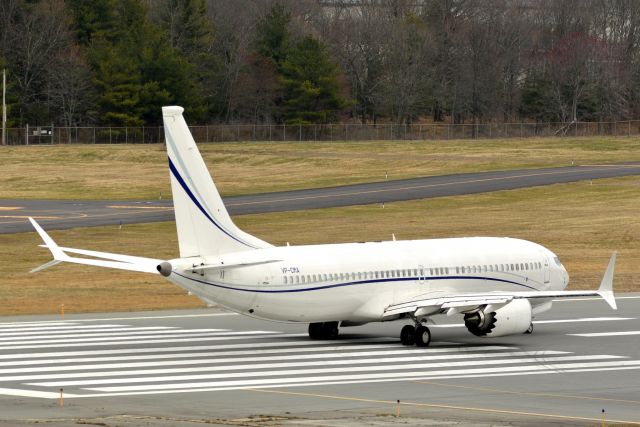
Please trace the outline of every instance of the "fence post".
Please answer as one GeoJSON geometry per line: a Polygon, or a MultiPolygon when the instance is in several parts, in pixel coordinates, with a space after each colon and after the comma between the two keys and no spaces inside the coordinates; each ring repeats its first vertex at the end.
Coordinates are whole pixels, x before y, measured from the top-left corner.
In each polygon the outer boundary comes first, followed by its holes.
{"type": "Polygon", "coordinates": [[[93,127],[93,143],[95,146],[96,142],[96,129],[97,128],[93,127]]]}
{"type": "Polygon", "coordinates": [[[287,140],[286,139],[286,124],[287,123],[283,124],[283,141],[287,140]]]}
{"type": "Polygon", "coordinates": [[[628,121],[628,136],[631,136],[631,121],[628,121]]]}
{"type": "Polygon", "coordinates": [[[302,126],[300,123],[299,125],[299,142],[301,142],[302,133],[301,128],[302,130],[302,126]]]}
{"type": "Polygon", "coordinates": [[[269,124],[269,142],[273,141],[272,140],[272,126],[273,125],[269,124]]]}
{"type": "Polygon", "coordinates": [[[27,122],[26,126],[25,135],[25,139],[26,145],[29,145],[29,126],[27,122]]]}

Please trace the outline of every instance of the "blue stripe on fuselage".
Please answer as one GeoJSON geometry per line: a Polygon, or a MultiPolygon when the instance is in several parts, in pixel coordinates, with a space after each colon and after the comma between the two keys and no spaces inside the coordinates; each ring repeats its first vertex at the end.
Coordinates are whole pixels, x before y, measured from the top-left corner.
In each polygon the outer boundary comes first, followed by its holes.
{"type": "MultiPolygon", "coordinates": [[[[265,293],[285,293],[304,292],[349,286],[367,284],[398,281],[416,281],[420,279],[416,278],[396,278],[378,279],[349,282],[298,289],[274,290],[251,289],[239,288],[191,278],[175,272],[173,273],[186,279],[199,283],[220,288],[244,292],[265,293]]],[[[426,281],[433,280],[473,279],[480,280],[485,280],[510,284],[527,288],[533,290],[539,289],[519,283],[507,280],[487,277],[471,276],[444,276],[442,277],[433,277],[421,279],[426,281]]]]}

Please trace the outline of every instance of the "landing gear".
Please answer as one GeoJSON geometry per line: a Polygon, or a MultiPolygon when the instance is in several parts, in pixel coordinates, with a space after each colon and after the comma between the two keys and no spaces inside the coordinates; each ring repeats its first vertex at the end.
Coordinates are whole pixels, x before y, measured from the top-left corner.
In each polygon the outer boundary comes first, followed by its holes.
{"type": "Polygon", "coordinates": [[[533,323],[531,323],[528,328],[524,333],[525,334],[532,334],[534,330],[534,328],[533,323]]]}
{"type": "Polygon", "coordinates": [[[308,330],[309,337],[312,339],[334,339],[338,336],[339,332],[338,326],[338,322],[320,322],[316,323],[310,323],[308,330]]]}
{"type": "Polygon", "coordinates": [[[410,325],[406,325],[402,328],[400,336],[400,340],[402,344],[407,346],[414,345],[421,347],[425,347],[429,345],[431,340],[431,334],[429,328],[420,324],[416,326],[410,325]]]}
{"type": "Polygon", "coordinates": [[[420,325],[415,328],[415,340],[416,346],[421,347],[426,347],[430,344],[431,338],[431,334],[429,328],[425,326],[420,325]]]}
{"type": "Polygon", "coordinates": [[[400,336],[400,340],[403,345],[410,346],[415,344],[415,330],[414,326],[410,325],[406,325],[402,328],[400,336]]]}

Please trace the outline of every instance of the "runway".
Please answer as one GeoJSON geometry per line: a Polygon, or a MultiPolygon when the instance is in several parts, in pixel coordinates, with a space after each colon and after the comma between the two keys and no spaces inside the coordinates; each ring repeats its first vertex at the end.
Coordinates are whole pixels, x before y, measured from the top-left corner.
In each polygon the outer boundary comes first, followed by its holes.
{"type": "MultiPolygon", "coordinates": [[[[640,175],[640,162],[623,164],[593,165],[460,174],[378,182],[344,186],[269,193],[225,198],[225,203],[231,215],[299,210],[380,203],[488,192],[579,181],[635,175],[640,175]]],[[[26,217],[34,216],[45,229],[62,229],[89,226],[111,225],[174,220],[171,200],[147,201],[70,201],[48,200],[0,200],[0,234],[33,231],[26,217]]]]}
{"type": "Polygon", "coordinates": [[[458,318],[436,318],[438,325],[432,326],[434,344],[426,349],[400,346],[397,336],[402,324],[396,322],[341,329],[341,338],[331,341],[309,341],[304,325],[269,323],[229,313],[204,310],[68,316],[65,320],[49,316],[3,318],[0,324],[0,422],[22,425],[49,422],[81,420],[108,425],[148,425],[149,416],[158,422],[172,420],[168,425],[189,425],[193,421],[215,420],[217,424],[239,425],[235,420],[271,416],[276,422],[259,425],[363,425],[392,425],[399,400],[403,425],[427,425],[427,420],[460,425],[501,424],[510,419],[509,425],[591,425],[599,423],[603,408],[608,422],[640,423],[640,352],[640,294],[619,295],[619,311],[611,311],[602,300],[557,301],[552,310],[536,319],[534,334],[490,339],[477,338],[468,333],[458,318]],[[64,395],[64,407],[57,406],[61,388],[64,395]]]}

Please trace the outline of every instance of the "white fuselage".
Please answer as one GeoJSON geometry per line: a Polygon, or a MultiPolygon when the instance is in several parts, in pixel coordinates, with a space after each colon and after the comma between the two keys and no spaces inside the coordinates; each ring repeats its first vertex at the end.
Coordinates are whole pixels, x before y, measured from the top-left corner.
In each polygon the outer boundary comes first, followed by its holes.
{"type": "Polygon", "coordinates": [[[473,237],[461,238],[276,247],[234,253],[215,260],[198,257],[171,260],[174,269],[169,279],[204,299],[243,314],[271,320],[298,322],[348,321],[356,323],[380,321],[387,306],[421,295],[432,297],[466,293],[513,292],[539,290],[562,290],[568,285],[568,274],[555,255],[543,246],[524,240],[508,238],[473,237]],[[192,272],[193,266],[215,262],[224,264],[257,263],[262,261],[268,263],[249,266],[224,268],[203,272],[192,272]]]}

